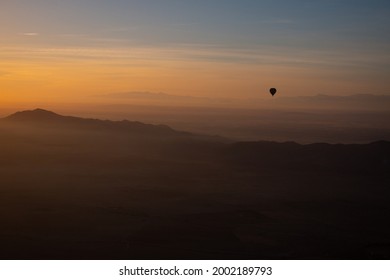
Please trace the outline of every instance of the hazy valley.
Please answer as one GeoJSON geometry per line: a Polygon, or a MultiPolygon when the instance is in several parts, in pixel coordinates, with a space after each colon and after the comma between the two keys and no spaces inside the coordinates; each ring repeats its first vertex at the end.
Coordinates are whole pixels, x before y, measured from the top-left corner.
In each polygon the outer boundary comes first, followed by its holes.
{"type": "Polygon", "coordinates": [[[299,144],[292,142],[235,142],[223,137],[202,135],[178,131],[166,126],[127,121],[114,122],[63,116],[44,110],[18,112],[0,120],[0,221],[2,225],[0,240],[2,259],[281,259],[343,259],[390,258],[390,227],[387,221],[390,215],[389,196],[390,143],[385,141],[359,145],[299,144]]]}
{"type": "MultiPolygon", "coordinates": [[[[218,135],[236,141],[255,141],[262,140],[283,142],[292,141],[302,144],[316,143],[321,142],[325,143],[364,144],[380,140],[390,140],[390,129],[389,118],[390,98],[384,95],[371,95],[331,96],[325,95],[292,97],[284,96],[272,98],[236,99],[217,99],[177,96],[160,93],[131,92],[127,93],[98,96],[89,103],[43,103],[39,105],[44,108],[48,108],[63,115],[74,115],[89,118],[119,120],[135,120],[146,123],[167,125],[176,130],[187,131],[197,134],[218,135]]],[[[27,104],[0,106],[0,116],[4,117],[18,111],[22,111],[37,105],[27,104]]]]}

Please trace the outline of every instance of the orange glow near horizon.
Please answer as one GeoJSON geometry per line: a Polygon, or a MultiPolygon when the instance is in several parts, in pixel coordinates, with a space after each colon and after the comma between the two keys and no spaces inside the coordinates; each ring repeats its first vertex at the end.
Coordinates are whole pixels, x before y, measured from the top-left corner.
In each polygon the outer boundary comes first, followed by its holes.
{"type": "Polygon", "coordinates": [[[359,94],[390,95],[389,68],[388,4],[382,1],[355,5],[345,1],[306,3],[296,3],[292,1],[228,1],[222,4],[211,1],[127,1],[61,1],[45,0],[35,1],[19,0],[15,1],[2,1],[0,12],[0,102],[58,102],[82,102],[86,103],[113,102],[95,96],[131,92],[164,93],[180,97],[187,96],[206,99],[250,100],[254,98],[269,98],[268,89],[274,87],[278,89],[276,98],[285,97],[325,95],[342,96],[359,94]]]}
{"type": "Polygon", "coordinates": [[[0,73],[1,102],[32,102],[37,101],[60,102],[94,102],[95,95],[134,91],[163,92],[176,95],[218,98],[249,98],[257,96],[262,90],[272,86],[280,88],[289,96],[304,95],[313,95],[321,93],[333,94],[335,90],[344,94],[360,93],[375,89],[375,85],[367,82],[365,87],[352,78],[355,73],[348,78],[339,70],[326,65],[319,67],[305,65],[305,63],[314,63],[318,58],[312,57],[291,65],[293,58],[287,55],[246,53],[233,50],[214,50],[190,48],[173,49],[165,48],[132,48],[126,49],[116,48],[15,48],[3,48],[0,58],[0,68],[6,70],[0,73]]]}

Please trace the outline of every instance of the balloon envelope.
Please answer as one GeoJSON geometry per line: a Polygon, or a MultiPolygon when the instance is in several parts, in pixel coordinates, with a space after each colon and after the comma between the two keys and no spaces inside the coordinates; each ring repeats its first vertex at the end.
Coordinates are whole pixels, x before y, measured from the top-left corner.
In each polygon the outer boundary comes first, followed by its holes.
{"type": "Polygon", "coordinates": [[[270,92],[273,97],[276,93],[278,91],[274,88],[270,88],[270,92]]]}

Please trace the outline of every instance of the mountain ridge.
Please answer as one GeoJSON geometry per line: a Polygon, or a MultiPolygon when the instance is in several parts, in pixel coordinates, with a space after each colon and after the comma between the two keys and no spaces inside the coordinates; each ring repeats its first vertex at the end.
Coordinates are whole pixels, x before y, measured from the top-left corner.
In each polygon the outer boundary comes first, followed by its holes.
{"type": "MultiPolygon", "coordinates": [[[[154,134],[160,136],[164,135],[198,137],[210,140],[222,142],[234,144],[236,146],[250,146],[254,147],[261,146],[269,146],[270,148],[276,145],[281,147],[288,148],[313,145],[319,146],[320,145],[331,146],[344,145],[360,145],[351,143],[347,144],[340,143],[336,144],[318,142],[314,142],[309,144],[302,144],[298,142],[292,141],[283,142],[258,140],[259,141],[234,141],[228,138],[219,135],[201,134],[178,130],[174,129],[167,125],[161,124],[149,124],[137,121],[123,120],[119,121],[98,119],[94,118],[87,118],[72,116],[66,116],[41,108],[35,108],[37,109],[19,111],[0,119],[1,122],[9,122],[19,124],[23,124],[31,126],[33,124],[38,126],[36,127],[53,127],[58,128],[63,127],[67,128],[92,129],[98,129],[112,131],[112,130],[126,132],[144,133],[149,135],[154,134]]],[[[377,143],[389,143],[388,141],[381,139],[375,140],[362,145],[377,143]]]]}
{"type": "Polygon", "coordinates": [[[149,139],[160,139],[178,139],[186,141],[206,142],[215,143],[228,143],[233,142],[228,138],[217,135],[211,135],[178,130],[174,129],[167,125],[163,124],[150,124],[137,121],[123,120],[119,121],[90,118],[85,118],[73,116],[64,116],[48,110],[39,108],[32,110],[19,111],[8,116],[0,119],[0,122],[27,126],[30,128],[43,128],[51,130],[57,130],[63,128],[70,130],[94,131],[108,133],[117,132],[141,137],[145,136],[149,139]]]}
{"type": "Polygon", "coordinates": [[[84,118],[72,116],[64,116],[48,110],[37,108],[38,109],[31,110],[19,111],[0,120],[15,122],[23,124],[24,123],[34,123],[63,125],[74,126],[79,126],[101,128],[108,128],[124,130],[129,129],[133,131],[145,132],[149,130],[155,130],[155,132],[166,133],[187,133],[185,132],[177,131],[166,125],[160,125],[146,124],[141,122],[125,120],[120,121],[104,120],[89,118],[84,118]]]}

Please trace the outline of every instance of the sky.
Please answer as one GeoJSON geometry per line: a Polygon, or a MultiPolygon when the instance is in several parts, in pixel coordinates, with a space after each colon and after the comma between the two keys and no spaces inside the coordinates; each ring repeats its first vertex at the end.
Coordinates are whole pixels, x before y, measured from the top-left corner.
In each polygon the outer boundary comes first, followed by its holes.
{"type": "Polygon", "coordinates": [[[287,96],[371,94],[390,95],[390,2],[379,0],[329,0],[325,1],[305,0],[133,0],[0,0],[0,102],[31,102],[44,100],[62,102],[87,102],[97,95],[126,92],[161,92],[174,95],[219,98],[252,98],[260,95],[268,98],[268,87],[278,87],[278,93],[287,96]]]}

